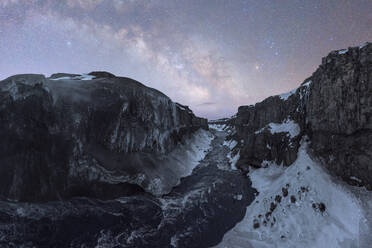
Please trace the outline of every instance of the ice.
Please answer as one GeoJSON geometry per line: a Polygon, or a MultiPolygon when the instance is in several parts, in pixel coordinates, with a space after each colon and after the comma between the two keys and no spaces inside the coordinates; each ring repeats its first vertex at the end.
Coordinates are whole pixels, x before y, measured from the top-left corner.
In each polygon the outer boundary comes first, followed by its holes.
{"type": "Polygon", "coordinates": [[[252,182],[252,186],[258,190],[259,194],[253,202],[247,209],[244,219],[225,235],[222,242],[217,247],[227,247],[231,248],[242,247],[264,247],[289,248],[302,247],[306,248],[321,247],[343,248],[350,247],[369,247],[358,245],[363,243],[361,233],[365,234],[365,238],[369,237],[368,225],[366,225],[365,208],[361,207],[359,198],[349,190],[349,186],[333,178],[315,161],[311,159],[307,152],[307,144],[302,141],[297,160],[289,167],[279,166],[272,162],[267,161],[267,167],[253,170],[249,173],[252,182]],[[283,189],[288,190],[288,196],[284,198],[283,189]],[[295,202],[290,201],[292,195],[296,198],[295,202]],[[280,202],[276,201],[278,196],[282,197],[280,202]],[[258,223],[258,227],[254,228],[253,223],[258,223]],[[272,203],[277,204],[272,211],[272,203]],[[326,208],[319,207],[322,202],[326,208]],[[269,212],[268,217],[264,216],[269,212]]]}
{"type": "Polygon", "coordinates": [[[263,128],[255,132],[255,134],[261,133],[264,129],[268,128],[272,134],[287,132],[291,139],[299,135],[300,133],[300,129],[299,125],[292,120],[287,119],[285,122],[281,123],[271,123],[266,126],[263,128]]]}

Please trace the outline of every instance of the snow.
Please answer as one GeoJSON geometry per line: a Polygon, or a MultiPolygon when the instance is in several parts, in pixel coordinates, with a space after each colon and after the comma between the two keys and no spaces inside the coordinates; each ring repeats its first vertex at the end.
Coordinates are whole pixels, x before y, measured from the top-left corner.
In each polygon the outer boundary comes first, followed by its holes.
{"type": "MultiPolygon", "coordinates": [[[[288,99],[291,95],[295,94],[298,88],[294,89],[292,91],[279,95],[280,99],[284,100],[284,101],[288,99]]],[[[301,87],[303,86],[308,88],[312,82],[310,79],[309,81],[308,81],[301,86],[301,87]]]]}
{"type": "Polygon", "coordinates": [[[368,42],[367,42],[362,45],[358,47],[361,49],[368,45],[368,42]]]}
{"type": "Polygon", "coordinates": [[[22,94],[19,94],[17,85],[16,83],[12,81],[12,82],[8,84],[0,90],[4,91],[8,91],[10,95],[14,101],[18,99],[21,95],[22,94]]]}
{"type": "Polygon", "coordinates": [[[231,150],[237,145],[237,141],[233,140],[225,140],[223,144],[225,146],[226,146],[231,150]]]}
{"type": "Polygon", "coordinates": [[[360,183],[362,182],[362,180],[354,176],[351,176],[350,179],[356,181],[360,183]]]}
{"type": "Polygon", "coordinates": [[[298,154],[298,159],[289,167],[279,166],[272,162],[267,162],[267,167],[254,170],[249,173],[252,182],[252,186],[258,190],[259,194],[247,209],[244,219],[224,235],[223,241],[216,247],[220,248],[229,247],[227,248],[250,247],[259,248],[263,247],[290,248],[301,247],[305,248],[320,247],[329,247],[336,248],[357,247],[364,241],[360,239],[362,233],[368,238],[368,225],[362,224],[366,222],[365,211],[369,205],[362,207],[359,200],[347,186],[331,177],[317,162],[311,159],[307,152],[307,144],[302,142],[298,154]],[[283,189],[288,190],[288,196],[284,198],[283,189]],[[274,199],[281,195],[280,203],[274,199]],[[296,198],[296,202],[291,202],[291,196],[296,198]],[[277,204],[271,212],[272,203],[277,204]],[[325,211],[320,207],[322,202],[325,207],[325,211]],[[257,223],[258,227],[254,228],[253,223],[257,223]],[[270,211],[268,218],[264,215],[270,211]]]}
{"type": "Polygon", "coordinates": [[[346,54],[348,51],[348,49],[345,49],[338,51],[338,54],[343,55],[341,54],[346,54]]]}
{"type": "Polygon", "coordinates": [[[226,126],[225,124],[209,124],[209,128],[212,129],[216,130],[217,131],[225,131],[223,130],[227,127],[226,126]]]}
{"type": "Polygon", "coordinates": [[[55,80],[53,81],[60,80],[71,80],[74,78],[70,77],[61,77],[57,78],[49,79],[51,80],[55,80]]]}
{"type": "Polygon", "coordinates": [[[292,90],[292,91],[279,95],[280,99],[284,100],[284,101],[288,99],[291,95],[295,94],[295,93],[297,89],[298,88],[292,90]]]}
{"type": "Polygon", "coordinates": [[[49,80],[91,80],[95,79],[95,76],[90,75],[86,74],[83,74],[79,76],[67,77],[62,77],[51,79],[49,80]]]}
{"type": "Polygon", "coordinates": [[[227,155],[227,157],[229,161],[230,165],[230,169],[235,170],[237,170],[236,165],[240,157],[240,150],[233,152],[233,149],[237,146],[238,142],[232,139],[230,140],[225,140],[223,144],[223,146],[224,146],[228,147],[229,151],[227,155]]]}
{"type": "Polygon", "coordinates": [[[231,165],[231,169],[233,170],[237,170],[236,165],[236,164],[240,158],[240,151],[237,152],[233,157],[232,152],[231,150],[227,155],[227,159],[228,158],[231,165]]]}
{"type": "Polygon", "coordinates": [[[285,122],[281,123],[271,123],[259,130],[254,133],[256,134],[261,133],[264,129],[268,128],[270,130],[271,134],[287,132],[291,139],[299,135],[300,133],[300,128],[298,124],[292,120],[287,119],[285,122]]]}
{"type": "Polygon", "coordinates": [[[242,201],[243,195],[241,194],[237,194],[236,196],[235,194],[233,198],[240,201],[241,199],[242,201]]]}
{"type": "Polygon", "coordinates": [[[176,235],[175,235],[171,237],[171,244],[170,242],[171,247],[177,247],[178,239],[176,235]]]}
{"type": "Polygon", "coordinates": [[[308,81],[301,86],[308,87],[309,87],[312,82],[312,80],[310,80],[308,81]]]}
{"type": "Polygon", "coordinates": [[[76,77],[76,79],[85,80],[91,80],[95,79],[95,76],[90,75],[86,74],[82,74],[80,77],[76,77]]]}

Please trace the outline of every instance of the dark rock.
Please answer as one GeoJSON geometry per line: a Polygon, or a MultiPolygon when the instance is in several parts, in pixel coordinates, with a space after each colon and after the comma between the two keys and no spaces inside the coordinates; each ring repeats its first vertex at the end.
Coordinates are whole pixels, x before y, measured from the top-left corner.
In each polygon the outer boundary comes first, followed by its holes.
{"type": "Polygon", "coordinates": [[[270,211],[272,212],[276,209],[277,205],[273,202],[271,202],[270,207],[270,211]]]}
{"type": "Polygon", "coordinates": [[[265,213],[266,220],[267,219],[269,219],[272,213],[273,212],[269,211],[265,213]]]}
{"type": "Polygon", "coordinates": [[[258,229],[260,226],[260,225],[258,221],[258,220],[255,219],[253,223],[253,227],[254,229],[258,229]]]}
{"type": "Polygon", "coordinates": [[[50,77],[50,79],[55,79],[65,77],[72,77],[70,78],[81,76],[80,74],[76,74],[62,73],[54,73],[56,74],[52,74],[50,77]]]}
{"type": "Polygon", "coordinates": [[[296,197],[293,195],[290,196],[291,203],[295,203],[296,201],[296,197]]]}
{"type": "Polygon", "coordinates": [[[282,198],[280,195],[276,195],[275,200],[276,202],[280,203],[282,198]]]}
{"type": "Polygon", "coordinates": [[[284,197],[287,197],[288,196],[288,192],[287,188],[282,188],[282,193],[284,197]]]}
{"type": "Polygon", "coordinates": [[[244,140],[244,145],[240,152],[240,159],[237,163],[237,167],[244,170],[247,164],[255,168],[261,167],[264,160],[274,161],[279,164],[290,165],[296,160],[300,141],[305,134],[309,139],[313,154],[320,159],[326,168],[333,174],[339,176],[347,182],[351,182],[350,177],[358,178],[361,182],[360,184],[372,189],[372,134],[372,43],[368,43],[363,46],[350,48],[346,53],[332,52],[326,57],[322,59],[322,63],[314,73],[302,83],[300,87],[289,95],[287,99],[282,99],[278,96],[272,96],[257,104],[239,107],[236,118],[229,123],[236,128],[236,134],[232,137],[237,141],[244,140]],[[271,134],[265,127],[270,123],[281,123],[288,119],[296,122],[301,130],[297,137],[290,139],[286,133],[271,134]]]}
{"type": "Polygon", "coordinates": [[[312,207],[314,210],[318,210],[323,213],[326,209],[326,207],[324,203],[320,202],[321,203],[312,203],[312,207]]]}
{"type": "Polygon", "coordinates": [[[188,109],[183,109],[160,92],[131,79],[111,77],[107,78],[107,74],[103,73],[104,78],[96,80],[50,80],[41,75],[30,74],[13,76],[0,82],[0,195],[6,198],[23,201],[36,201],[64,199],[74,196],[84,196],[112,198],[122,195],[142,194],[144,190],[155,194],[166,193],[178,182],[177,169],[177,161],[166,156],[199,128],[208,128],[206,119],[198,118],[188,109]]]}
{"type": "Polygon", "coordinates": [[[319,206],[318,206],[320,211],[323,212],[327,209],[326,208],[325,204],[321,202],[320,204],[319,202],[319,206]]]}
{"type": "Polygon", "coordinates": [[[117,77],[113,74],[108,72],[102,71],[93,71],[95,72],[91,72],[87,75],[95,76],[95,78],[113,78],[117,77]]]}
{"type": "Polygon", "coordinates": [[[301,189],[301,192],[308,192],[309,191],[307,187],[302,186],[300,189],[301,189]]]}
{"type": "Polygon", "coordinates": [[[330,171],[346,180],[352,176],[356,177],[362,180],[364,185],[371,188],[372,182],[372,166],[370,162],[372,159],[372,42],[362,48],[357,47],[353,48],[349,48],[347,53],[340,55],[337,51],[330,53],[327,57],[322,59],[322,64],[312,76],[311,94],[306,108],[309,133],[311,134],[312,143],[311,143],[316,155],[322,158],[325,165],[330,171]]]}

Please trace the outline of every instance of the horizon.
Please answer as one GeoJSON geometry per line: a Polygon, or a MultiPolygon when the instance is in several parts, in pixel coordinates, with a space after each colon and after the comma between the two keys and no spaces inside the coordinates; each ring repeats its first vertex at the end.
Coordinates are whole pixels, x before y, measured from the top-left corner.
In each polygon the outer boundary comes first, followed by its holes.
{"type": "Polygon", "coordinates": [[[265,1],[239,1],[231,2],[209,1],[184,1],[70,0],[57,1],[47,0],[5,0],[0,3],[0,51],[5,59],[0,60],[0,80],[16,74],[33,73],[48,76],[54,73],[63,72],[80,74],[98,70],[111,72],[117,76],[129,77],[164,93],[174,101],[190,107],[196,115],[212,120],[232,116],[237,112],[238,106],[254,104],[270,96],[287,92],[297,87],[316,70],[321,61],[329,52],[359,45],[372,41],[372,2],[360,0],[356,1],[288,1],[279,2],[265,1]]]}

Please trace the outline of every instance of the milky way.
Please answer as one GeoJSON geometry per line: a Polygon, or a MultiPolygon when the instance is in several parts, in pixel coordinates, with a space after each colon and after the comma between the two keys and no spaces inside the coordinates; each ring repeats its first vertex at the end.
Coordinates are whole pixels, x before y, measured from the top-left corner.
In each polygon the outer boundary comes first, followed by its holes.
{"type": "Polygon", "coordinates": [[[189,106],[199,115],[211,118],[226,117],[235,113],[238,106],[252,104],[269,96],[285,92],[295,88],[314,71],[328,51],[359,45],[372,40],[372,0],[323,0],[239,1],[164,0],[154,1],[114,0],[0,0],[0,80],[17,73],[41,73],[47,75],[57,72],[83,73],[98,70],[109,71],[117,75],[130,77],[159,90],[170,96],[173,100],[189,106]]]}

